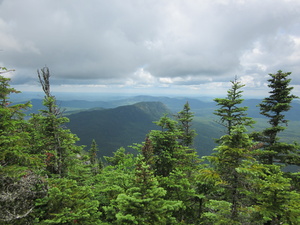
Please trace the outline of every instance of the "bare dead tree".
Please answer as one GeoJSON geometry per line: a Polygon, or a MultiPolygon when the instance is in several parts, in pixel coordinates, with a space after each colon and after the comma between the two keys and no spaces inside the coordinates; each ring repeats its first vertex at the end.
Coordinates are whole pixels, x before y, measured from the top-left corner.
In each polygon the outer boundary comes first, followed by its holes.
{"type": "Polygon", "coordinates": [[[42,68],[39,72],[39,70],[37,70],[38,76],[40,83],[42,86],[42,88],[47,97],[51,97],[50,88],[50,72],[48,67],[46,67],[42,68]],[[40,72],[41,70],[41,74],[40,72]]]}
{"type": "Polygon", "coordinates": [[[32,224],[28,221],[34,219],[29,216],[35,207],[35,200],[38,198],[42,198],[46,196],[48,187],[44,183],[41,177],[35,174],[31,171],[26,171],[26,173],[19,179],[8,177],[1,177],[0,180],[1,185],[0,186],[0,224],[2,220],[2,222],[10,224],[15,224],[16,221],[22,220],[22,224],[32,224]]]}
{"type": "Polygon", "coordinates": [[[50,72],[48,67],[43,67],[42,69],[38,70],[37,71],[39,81],[46,96],[46,98],[52,98],[52,101],[49,102],[49,105],[47,105],[50,113],[52,113],[56,116],[62,115],[63,111],[56,105],[56,101],[55,97],[51,95],[50,86],[50,72]]]}
{"type": "Polygon", "coordinates": [[[1,69],[0,74],[0,75],[6,73],[8,73],[14,71],[16,70],[10,69],[8,71],[8,69],[4,67],[0,67],[0,71],[1,69]]]}
{"type": "Polygon", "coordinates": [[[62,116],[63,112],[57,105],[56,102],[55,96],[52,95],[50,89],[51,84],[50,83],[50,72],[48,67],[44,67],[43,69],[37,70],[39,81],[45,94],[45,101],[44,103],[48,110],[45,114],[46,114],[46,117],[52,118],[48,124],[48,131],[52,132],[48,135],[52,135],[53,137],[54,142],[52,144],[52,148],[56,153],[57,157],[53,158],[55,162],[52,169],[62,177],[64,172],[65,166],[64,167],[65,162],[64,155],[65,150],[62,146],[61,141],[61,137],[58,131],[61,125],[61,124],[57,122],[56,118],[62,116]]]}

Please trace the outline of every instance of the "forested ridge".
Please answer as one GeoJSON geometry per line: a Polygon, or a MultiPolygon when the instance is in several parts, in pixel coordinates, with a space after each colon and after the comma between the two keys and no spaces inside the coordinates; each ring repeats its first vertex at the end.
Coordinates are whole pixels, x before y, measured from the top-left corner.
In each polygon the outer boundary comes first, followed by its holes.
{"type": "Polygon", "coordinates": [[[224,133],[217,139],[213,154],[208,156],[198,155],[193,143],[200,135],[205,135],[205,131],[196,133],[192,126],[194,115],[188,101],[176,115],[165,114],[156,121],[156,129],[151,129],[142,143],[132,143],[132,148],[139,154],[131,154],[121,147],[111,156],[97,157],[100,143],[92,141],[87,151],[81,146],[76,145],[78,137],[65,127],[68,121],[57,104],[56,98],[51,94],[50,72],[47,66],[38,71],[38,79],[45,94],[43,102],[44,108],[25,119],[25,112],[31,106],[30,102],[22,104],[13,104],[9,99],[10,94],[19,92],[10,86],[10,80],[1,74],[9,72],[6,68],[0,67],[0,78],[0,224],[7,224],[165,224],[275,224],[300,224],[300,172],[284,172],[287,165],[300,166],[299,143],[287,143],[280,140],[279,135],[284,132],[289,122],[285,115],[291,108],[292,101],[298,97],[292,94],[289,75],[292,73],[279,71],[269,75],[268,84],[270,92],[259,105],[261,116],[268,119],[268,126],[260,131],[249,132],[257,123],[247,115],[247,108],[243,103],[243,85],[236,79],[231,82],[232,86],[224,97],[213,99],[218,107],[214,112],[218,119],[217,123],[224,128],[224,133]]]}

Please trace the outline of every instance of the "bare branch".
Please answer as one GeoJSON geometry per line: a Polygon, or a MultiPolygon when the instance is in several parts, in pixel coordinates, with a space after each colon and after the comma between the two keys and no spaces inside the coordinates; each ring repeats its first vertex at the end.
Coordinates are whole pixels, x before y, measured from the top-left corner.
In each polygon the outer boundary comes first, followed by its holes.
{"type": "Polygon", "coordinates": [[[50,89],[50,72],[48,67],[45,67],[40,70],[40,71],[38,69],[37,71],[40,83],[41,83],[43,91],[44,91],[47,97],[50,97],[51,96],[50,89]],[[41,74],[40,72],[41,71],[41,74]]]}

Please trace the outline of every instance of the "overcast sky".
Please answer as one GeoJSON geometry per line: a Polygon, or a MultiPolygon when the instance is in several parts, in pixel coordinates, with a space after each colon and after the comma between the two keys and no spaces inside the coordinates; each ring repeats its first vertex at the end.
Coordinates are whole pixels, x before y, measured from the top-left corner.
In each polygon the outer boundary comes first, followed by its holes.
{"type": "Polygon", "coordinates": [[[175,93],[183,95],[194,94],[201,95],[224,94],[229,87],[229,81],[236,77],[246,84],[244,96],[265,95],[268,91],[266,86],[269,73],[276,73],[279,69],[285,72],[292,72],[291,76],[295,94],[300,95],[300,0],[108,0],[0,0],[0,65],[17,71],[5,76],[12,77],[12,85],[17,89],[23,91],[40,90],[37,80],[36,70],[48,65],[52,75],[53,91],[120,92],[146,94],[168,94],[175,93]]]}

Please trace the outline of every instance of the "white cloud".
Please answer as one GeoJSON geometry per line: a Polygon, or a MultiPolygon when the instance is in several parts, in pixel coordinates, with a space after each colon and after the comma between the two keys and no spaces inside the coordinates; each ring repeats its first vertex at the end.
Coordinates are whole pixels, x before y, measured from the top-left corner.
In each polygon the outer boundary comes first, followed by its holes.
{"type": "Polygon", "coordinates": [[[257,87],[261,86],[261,82],[256,78],[254,76],[246,75],[239,78],[239,79],[243,85],[244,84],[245,84],[247,88],[252,87],[257,87]]]}
{"type": "Polygon", "coordinates": [[[176,87],[180,85],[187,88],[201,86],[201,90],[211,82],[222,83],[233,79],[235,75],[242,77],[253,88],[265,82],[265,75],[275,72],[280,69],[293,72],[292,77],[294,84],[300,84],[300,64],[300,11],[300,2],[296,0],[283,1],[279,0],[252,1],[236,0],[168,1],[152,0],[141,1],[137,0],[119,1],[90,0],[85,2],[69,0],[54,1],[50,0],[12,0],[2,0],[0,4],[0,50],[0,61],[3,66],[16,69],[13,82],[17,84],[26,83],[30,84],[36,81],[36,70],[46,65],[53,71],[55,84],[62,83],[72,85],[78,83],[102,85],[121,85],[131,87],[176,87]]]}
{"type": "Polygon", "coordinates": [[[159,78],[159,81],[164,84],[172,84],[173,82],[172,78],[166,77],[161,77],[163,78],[159,78]]]}
{"type": "Polygon", "coordinates": [[[150,84],[152,84],[156,82],[156,78],[155,77],[150,74],[152,73],[150,73],[143,68],[139,68],[134,74],[134,78],[139,80],[139,82],[150,84]]]}

